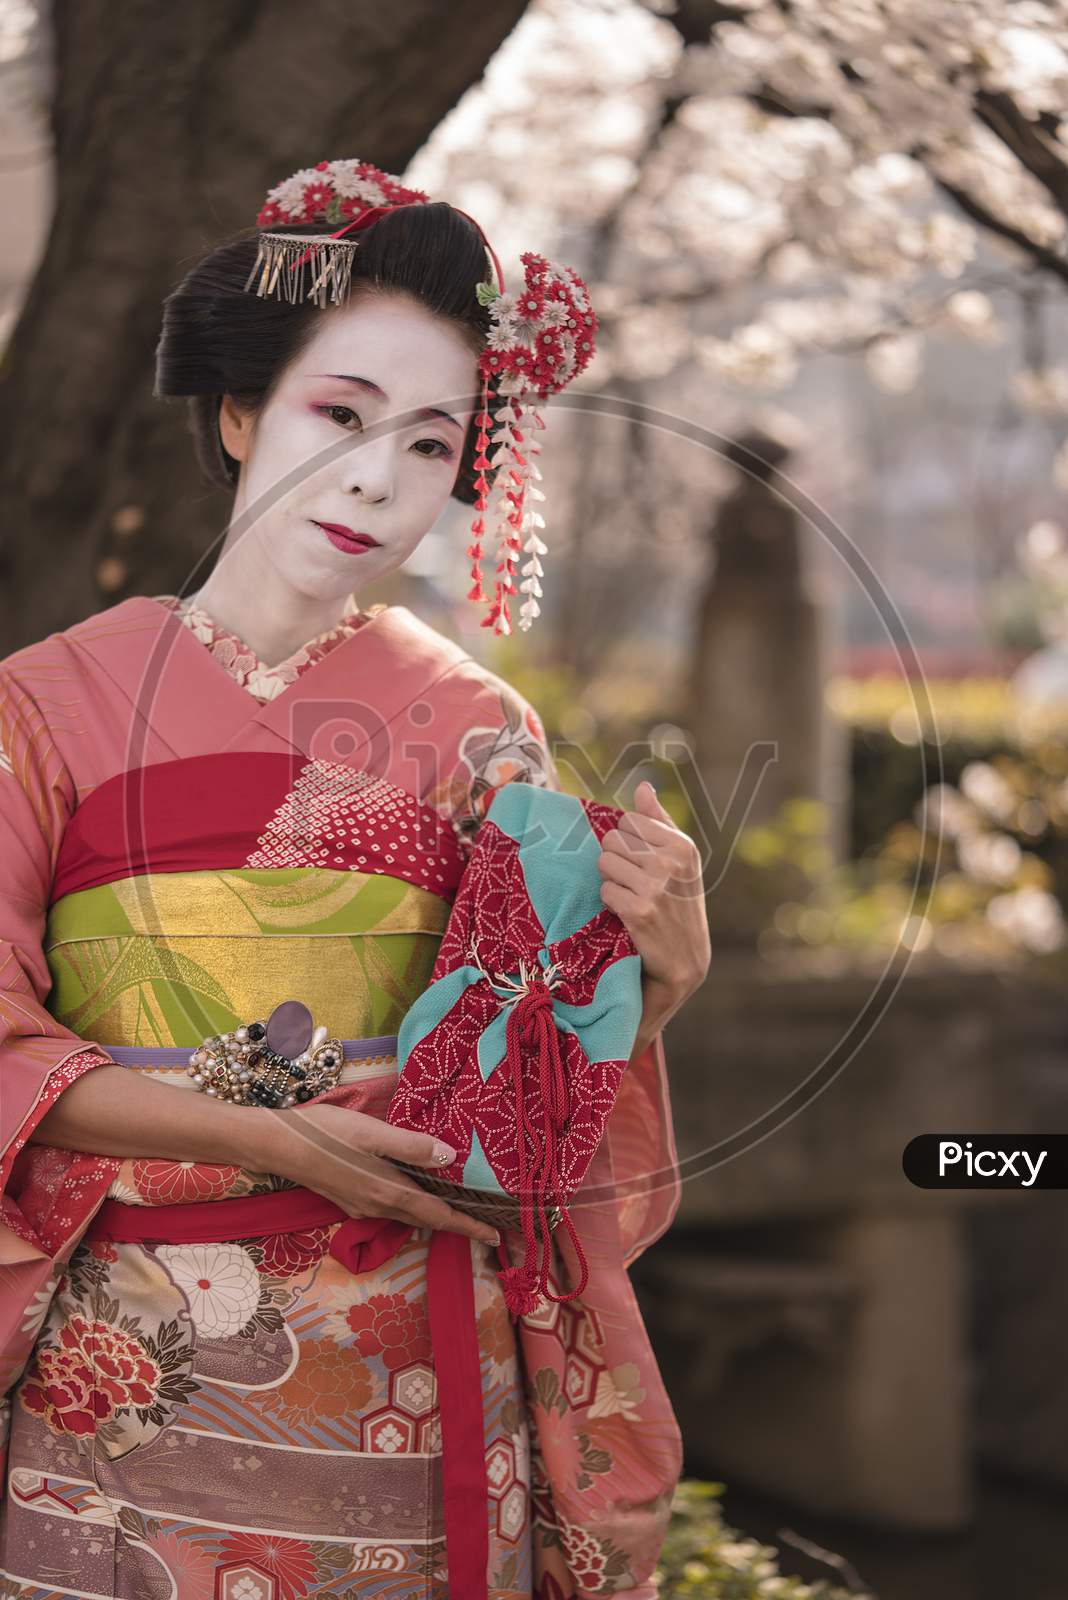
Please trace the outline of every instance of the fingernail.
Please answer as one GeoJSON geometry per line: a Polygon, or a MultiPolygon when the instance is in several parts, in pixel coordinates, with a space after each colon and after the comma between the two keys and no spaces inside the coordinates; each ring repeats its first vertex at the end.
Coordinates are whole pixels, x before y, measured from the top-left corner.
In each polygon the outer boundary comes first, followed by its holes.
{"type": "Polygon", "coordinates": [[[433,1150],[434,1160],[438,1163],[443,1165],[448,1164],[455,1160],[458,1151],[441,1141],[435,1139],[433,1150]]]}
{"type": "Polygon", "coordinates": [[[497,1247],[501,1244],[501,1237],[498,1231],[494,1230],[491,1238],[488,1242],[497,1247]]]}

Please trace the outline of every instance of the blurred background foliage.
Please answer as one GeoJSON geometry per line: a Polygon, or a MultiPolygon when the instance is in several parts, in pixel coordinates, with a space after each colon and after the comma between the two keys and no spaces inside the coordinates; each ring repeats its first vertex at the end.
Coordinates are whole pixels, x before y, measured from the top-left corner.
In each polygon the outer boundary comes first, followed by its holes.
{"type": "MultiPolygon", "coordinates": [[[[657,1572],[662,1600],[681,1600],[685,1597],[714,1597],[718,1600],[871,1600],[857,1576],[841,1558],[820,1550],[817,1557],[843,1569],[849,1585],[820,1579],[810,1583],[781,1572],[776,1550],[738,1532],[724,1521],[720,1500],[724,1485],[687,1479],[680,1486],[673,1501],[671,1522],[657,1572]]],[[[816,1554],[814,1546],[803,1544],[810,1554],[816,1554]]]]}
{"type": "MultiPolygon", "coordinates": [[[[847,859],[837,863],[827,843],[827,811],[819,800],[803,794],[783,802],[771,822],[742,828],[735,839],[732,892],[763,904],[762,953],[793,945],[885,953],[897,947],[960,959],[1030,958],[1055,981],[1068,971],[1068,706],[1035,706],[1004,678],[909,681],[888,675],[865,679],[835,678],[827,686],[827,704],[847,735],[851,783],[847,859]]],[[[652,755],[628,770],[625,792],[619,793],[612,768],[619,751],[632,744],[655,751],[662,724],[625,713],[630,698],[585,689],[568,667],[537,668],[511,639],[499,646],[494,666],[540,708],[553,746],[580,741],[590,764],[579,768],[560,762],[563,787],[613,804],[631,805],[635,783],[648,776],[676,823],[692,834],[700,827],[692,791],[677,763],[652,755]]],[[[730,905],[721,897],[716,900],[717,935],[724,938],[730,926],[730,905]]]]}

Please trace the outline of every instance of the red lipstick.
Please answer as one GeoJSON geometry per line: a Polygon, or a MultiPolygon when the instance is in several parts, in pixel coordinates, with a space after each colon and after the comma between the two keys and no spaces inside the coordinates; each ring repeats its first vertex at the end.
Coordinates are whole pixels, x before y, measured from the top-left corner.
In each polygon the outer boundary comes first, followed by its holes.
{"type": "Polygon", "coordinates": [[[344,525],[314,521],[314,525],[320,528],[335,547],[347,553],[357,553],[373,548],[379,547],[379,542],[367,534],[350,528],[344,525]]]}

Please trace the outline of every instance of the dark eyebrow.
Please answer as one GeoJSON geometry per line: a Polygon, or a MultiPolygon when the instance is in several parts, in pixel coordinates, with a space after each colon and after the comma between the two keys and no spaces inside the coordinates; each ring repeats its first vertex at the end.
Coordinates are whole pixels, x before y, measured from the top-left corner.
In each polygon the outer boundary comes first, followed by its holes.
{"type": "MultiPolygon", "coordinates": [[[[317,377],[325,377],[355,385],[378,398],[388,403],[389,397],[382,388],[367,378],[345,374],[313,374],[317,377]]],[[[415,411],[414,416],[418,419],[441,419],[463,432],[463,425],[448,412],[440,408],[424,407],[415,411]]]]}

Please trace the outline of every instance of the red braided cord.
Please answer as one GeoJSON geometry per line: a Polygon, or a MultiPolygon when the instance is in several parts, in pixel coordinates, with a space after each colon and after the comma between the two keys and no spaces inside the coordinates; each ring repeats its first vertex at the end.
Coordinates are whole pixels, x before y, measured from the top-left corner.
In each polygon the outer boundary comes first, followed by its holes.
{"type": "MultiPolygon", "coordinates": [[[[529,1134],[537,1162],[538,1141],[536,1131],[528,1118],[523,1086],[523,1057],[522,1052],[523,1014],[518,1011],[528,997],[512,1006],[506,1022],[506,1056],[511,1069],[517,1121],[517,1158],[519,1171],[520,1213],[525,1245],[523,1268],[524,1274],[530,1270],[537,1248],[534,1230],[531,1194],[528,1184],[526,1153],[526,1139],[529,1134]]],[[[535,1170],[534,1181],[538,1178],[535,1170]]]]}
{"type": "MultiPolygon", "coordinates": [[[[538,1015],[542,1025],[542,1050],[538,1059],[545,1116],[547,1154],[546,1167],[551,1171],[554,1193],[559,1196],[562,1188],[557,1137],[566,1127],[570,1110],[567,1083],[558,1030],[552,1013],[551,1003],[540,1009],[538,1015]]],[[[568,1294],[560,1297],[551,1294],[546,1279],[548,1258],[544,1260],[539,1288],[549,1299],[560,1303],[577,1297],[585,1289],[588,1278],[588,1265],[581,1242],[566,1209],[562,1207],[562,1220],[568,1228],[581,1268],[581,1277],[578,1286],[568,1294]]],[[[542,1212],[543,1228],[546,1221],[542,1212]]],[[[543,992],[549,994],[547,987],[543,992]]]]}
{"type": "Polygon", "coordinates": [[[539,1292],[558,1304],[576,1298],[586,1288],[589,1267],[582,1246],[566,1208],[561,1208],[581,1268],[580,1284],[568,1294],[555,1297],[548,1288],[549,1232],[545,1198],[561,1199],[561,1184],[558,1135],[564,1132],[570,1112],[566,1076],[549,988],[541,981],[513,1004],[506,1025],[506,1056],[511,1070],[516,1109],[520,1207],[525,1246],[523,1271],[528,1274],[534,1257],[540,1250],[539,1292]],[[543,1107],[542,1139],[529,1119],[523,1087],[523,1046],[534,1045],[543,1107]],[[526,1139],[529,1134],[535,1151],[535,1166],[528,1191],[526,1139]],[[534,1209],[541,1223],[540,1246],[534,1235],[534,1209]]]}

